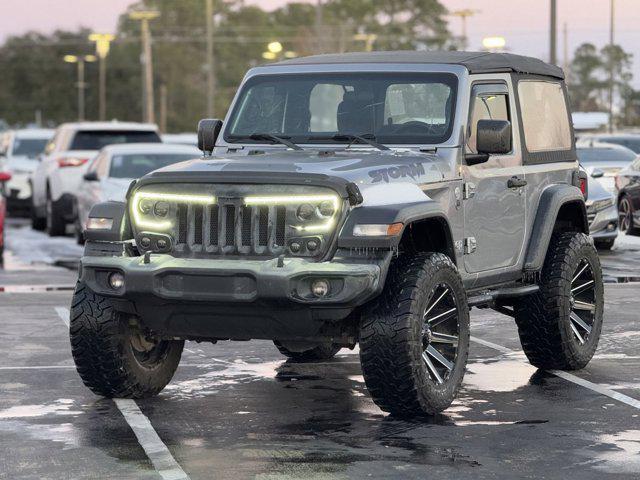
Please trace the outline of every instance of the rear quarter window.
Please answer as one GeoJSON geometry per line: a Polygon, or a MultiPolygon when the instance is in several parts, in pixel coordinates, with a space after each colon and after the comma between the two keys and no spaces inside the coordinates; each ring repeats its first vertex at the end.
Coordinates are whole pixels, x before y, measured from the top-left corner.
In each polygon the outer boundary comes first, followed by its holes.
{"type": "Polygon", "coordinates": [[[520,101],[525,143],[528,152],[545,152],[571,149],[572,145],[571,130],[564,92],[560,83],[547,81],[521,80],[518,84],[518,92],[520,101]]]}

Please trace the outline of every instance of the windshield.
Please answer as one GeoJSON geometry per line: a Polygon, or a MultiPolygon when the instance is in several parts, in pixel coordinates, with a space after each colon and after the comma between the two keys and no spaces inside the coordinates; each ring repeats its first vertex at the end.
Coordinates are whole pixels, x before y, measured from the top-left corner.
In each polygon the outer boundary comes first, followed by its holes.
{"type": "Polygon", "coordinates": [[[225,132],[225,141],[260,142],[265,141],[247,138],[254,134],[271,134],[286,138],[296,143],[322,143],[351,142],[348,138],[333,138],[337,135],[366,135],[380,143],[403,144],[438,144],[448,139],[452,130],[458,77],[452,74],[434,73],[363,73],[315,74],[264,75],[251,78],[242,89],[228,123],[229,127],[225,132]]]}
{"type": "Polygon", "coordinates": [[[132,143],[158,143],[162,141],[155,131],[122,131],[106,130],[104,131],[78,131],[75,136],[71,145],[70,150],[100,150],[105,146],[113,144],[132,143]]]}
{"type": "Polygon", "coordinates": [[[624,146],[632,150],[636,153],[640,153],[640,137],[604,137],[597,140],[606,143],[620,145],[624,146]]]}
{"type": "Polygon", "coordinates": [[[12,150],[12,156],[25,156],[31,158],[36,158],[39,154],[43,152],[48,140],[47,138],[20,138],[16,137],[14,140],[12,150]]]}
{"type": "Polygon", "coordinates": [[[577,148],[577,154],[581,163],[596,163],[619,162],[631,162],[637,157],[631,150],[602,148],[577,148]]]}
{"type": "Polygon", "coordinates": [[[113,178],[118,178],[133,179],[141,177],[154,170],[179,162],[196,158],[197,154],[131,154],[127,155],[117,155],[112,158],[109,176],[113,178]]]}

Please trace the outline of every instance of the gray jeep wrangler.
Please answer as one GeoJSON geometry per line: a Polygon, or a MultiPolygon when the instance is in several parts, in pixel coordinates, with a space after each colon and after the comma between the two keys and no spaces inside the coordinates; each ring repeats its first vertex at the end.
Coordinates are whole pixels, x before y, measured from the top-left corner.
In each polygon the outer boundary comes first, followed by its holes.
{"type": "Polygon", "coordinates": [[[285,61],[249,70],[224,121],[202,120],[197,130],[204,157],[158,170],[131,184],[125,203],[109,202],[94,206],[86,230],[87,241],[72,305],[70,331],[73,356],[83,382],[95,393],[109,397],[145,397],[159,393],[174,375],[186,340],[203,341],[269,339],[292,361],[326,360],[342,349],[358,345],[364,378],[372,398],[382,410],[404,416],[436,413],[450,406],[461,384],[469,351],[471,307],[490,308],[515,318],[524,352],[536,368],[580,369],[592,358],[600,336],[603,314],[603,285],[599,259],[589,236],[585,209],[586,177],[579,169],[562,70],[535,59],[507,54],[452,52],[383,52],[316,56],[285,61]]]}

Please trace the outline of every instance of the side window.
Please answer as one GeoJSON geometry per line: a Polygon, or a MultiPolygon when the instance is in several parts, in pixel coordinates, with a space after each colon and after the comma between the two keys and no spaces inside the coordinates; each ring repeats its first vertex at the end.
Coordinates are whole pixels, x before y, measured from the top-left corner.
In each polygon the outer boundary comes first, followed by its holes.
{"type": "Polygon", "coordinates": [[[522,80],[518,82],[518,91],[521,107],[525,146],[529,152],[539,152],[565,150],[571,149],[572,143],[568,112],[564,94],[561,84],[557,82],[522,80]]]}
{"type": "Polygon", "coordinates": [[[476,145],[477,135],[477,125],[479,120],[487,119],[496,120],[511,120],[508,95],[505,93],[488,93],[491,91],[490,86],[482,86],[474,89],[471,105],[470,119],[467,140],[467,153],[477,153],[476,145]]]}
{"type": "Polygon", "coordinates": [[[88,170],[90,172],[95,172],[99,178],[103,178],[107,174],[106,163],[106,155],[102,154],[94,158],[88,170]]]}

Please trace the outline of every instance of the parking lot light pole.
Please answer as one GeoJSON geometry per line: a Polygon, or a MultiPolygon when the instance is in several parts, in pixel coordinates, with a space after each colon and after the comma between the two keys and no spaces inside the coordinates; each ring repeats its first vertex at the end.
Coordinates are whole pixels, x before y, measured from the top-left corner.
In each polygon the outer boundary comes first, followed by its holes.
{"type": "Polygon", "coordinates": [[[64,55],[63,60],[68,63],[73,63],[77,64],[77,78],[78,100],[78,121],[84,121],[85,117],[85,92],[87,85],[85,81],[85,62],[94,62],[97,60],[95,55],[86,55],[82,56],[76,55],[64,55]]]}
{"type": "Polygon", "coordinates": [[[88,38],[91,41],[96,43],[96,53],[99,60],[99,120],[106,120],[106,59],[110,49],[110,43],[114,40],[115,36],[113,34],[91,33],[88,38]]]}
{"type": "Polygon", "coordinates": [[[160,13],[156,11],[134,11],[129,14],[129,18],[133,20],[140,21],[141,25],[142,47],[143,52],[141,59],[144,68],[143,81],[143,116],[145,122],[155,123],[154,98],[153,73],[152,64],[151,34],[149,27],[149,21],[158,17],[160,13]]]}

